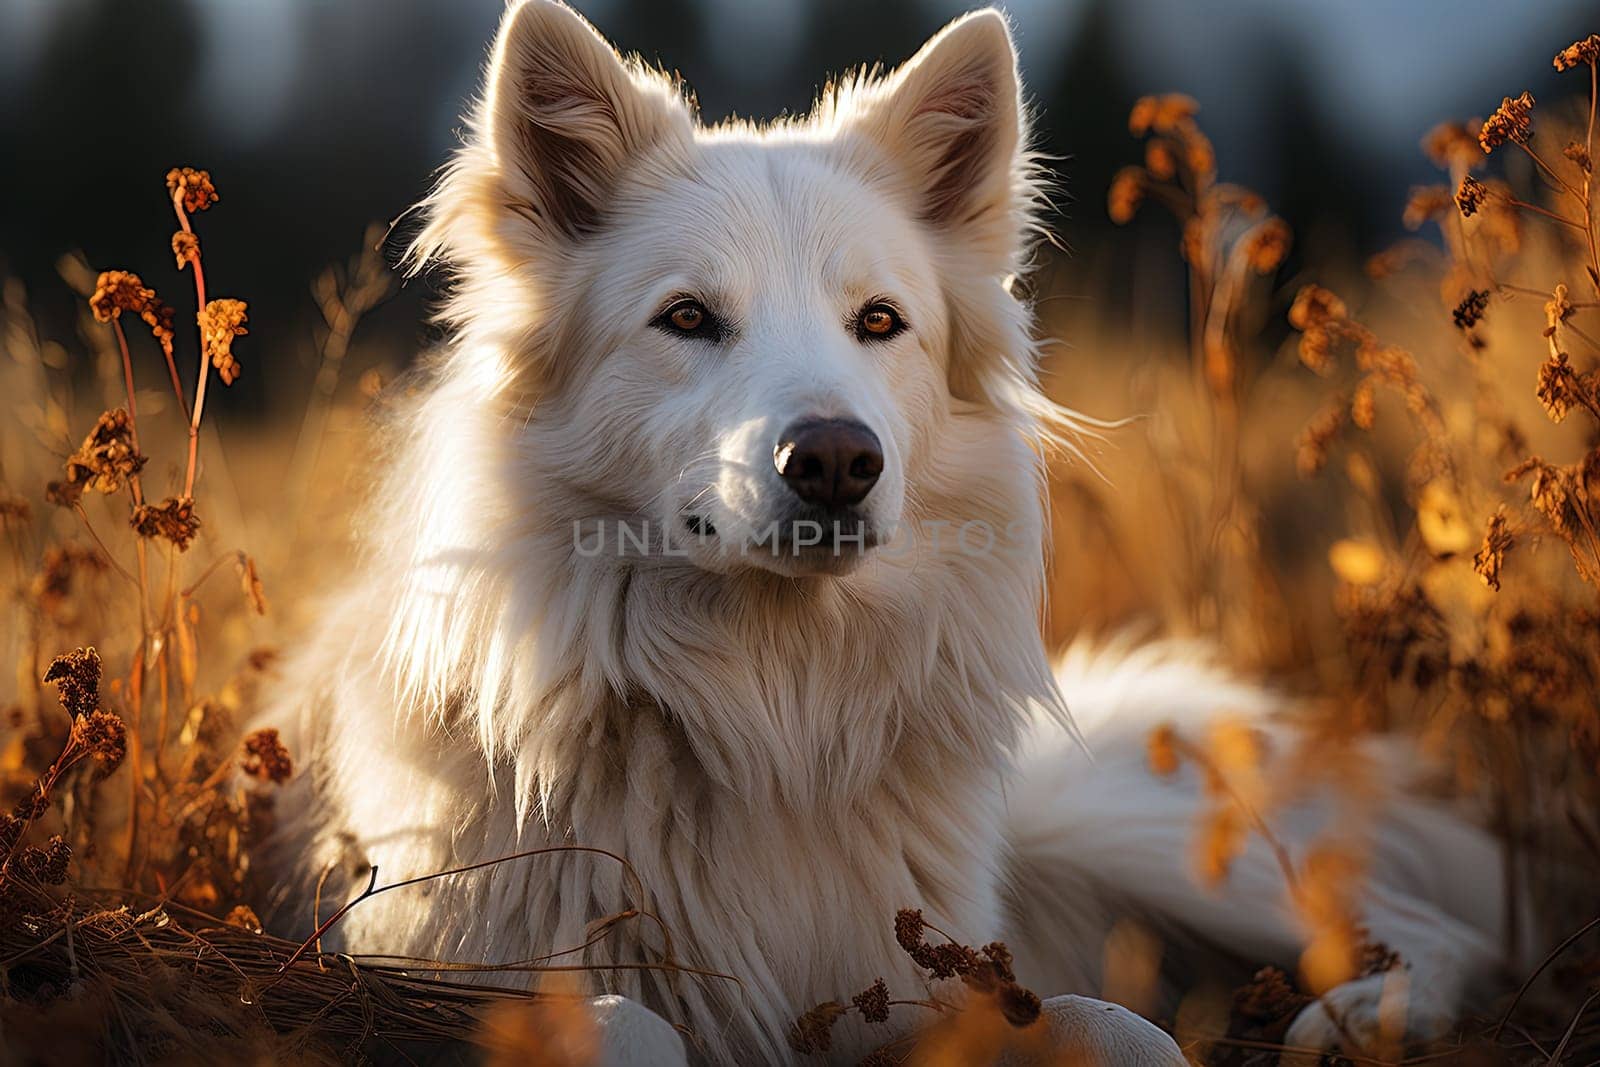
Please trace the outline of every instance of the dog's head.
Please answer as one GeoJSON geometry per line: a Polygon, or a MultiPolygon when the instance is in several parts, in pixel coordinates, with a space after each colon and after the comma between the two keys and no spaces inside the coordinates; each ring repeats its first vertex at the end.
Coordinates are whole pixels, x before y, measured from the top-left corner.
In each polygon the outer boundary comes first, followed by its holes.
{"type": "Polygon", "coordinates": [[[848,79],[828,89],[811,116],[762,128],[740,123],[701,128],[681,90],[662,74],[621,57],[574,11],[550,0],[528,0],[507,12],[491,60],[488,88],[471,138],[435,194],[419,249],[450,261],[460,283],[452,308],[465,360],[513,402],[529,455],[563,494],[577,541],[672,556],[712,572],[756,568],[792,575],[842,573],[935,514],[950,523],[998,477],[1014,485],[1027,448],[1014,448],[1038,397],[1025,312],[1006,289],[1023,253],[1033,199],[1014,51],[1004,17],[990,9],[958,19],[891,75],[848,79]]]}

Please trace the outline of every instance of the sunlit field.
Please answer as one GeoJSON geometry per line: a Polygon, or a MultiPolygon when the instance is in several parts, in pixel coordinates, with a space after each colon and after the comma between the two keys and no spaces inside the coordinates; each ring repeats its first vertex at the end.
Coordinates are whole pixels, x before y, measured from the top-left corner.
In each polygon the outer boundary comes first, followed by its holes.
{"type": "MultiPolygon", "coordinates": [[[[1480,871],[1535,920],[1501,1000],[1429,1048],[1389,1040],[1343,1062],[1594,1063],[1600,1054],[1600,615],[1600,193],[1593,172],[1598,36],[1555,53],[1571,95],[1537,102],[1515,85],[1485,116],[1445,116],[1420,145],[1438,181],[1409,191],[1403,241],[1355,260],[1285,266],[1297,236],[1259,194],[1235,184],[1204,133],[1205,101],[1174,95],[1142,98],[1128,117],[1127,166],[1099,196],[1114,223],[1159,216],[1187,282],[1186,327],[1134,337],[1062,288],[1069,253],[1050,242],[1016,292],[1036,306],[1052,394],[1106,426],[1052,461],[1048,641],[1061,649],[1162,637],[1197,644],[1240,673],[1296,697],[1304,742],[1287,750],[1226,719],[1201,736],[1161,727],[1149,736],[1148,774],[1199,767],[1190,861],[1200,879],[1220,889],[1247,842],[1266,842],[1310,944],[1293,973],[1241,958],[1238,975],[1196,984],[1162,1023],[1196,1064],[1276,1064],[1293,1015],[1333,985],[1403,963],[1361,927],[1367,829],[1399,780],[1458,802],[1507,844],[1505,869],[1480,871]],[[1308,847],[1288,848],[1274,832],[1274,812],[1317,789],[1333,789],[1340,813],[1308,847]],[[1397,767],[1356,742],[1390,732],[1417,738],[1428,760],[1397,767]]],[[[249,388],[289,357],[253,346],[251,296],[209,265],[207,223],[220,213],[251,211],[201,159],[99,195],[131,205],[167,204],[171,224],[106,264],[63,258],[56,283],[79,302],[77,331],[47,335],[21,282],[5,281],[0,316],[0,529],[5,543],[0,705],[0,1039],[11,1062],[342,1062],[357,1054],[402,1061],[453,1044],[504,1062],[587,1063],[597,1045],[561,960],[530,966],[532,993],[512,993],[471,972],[323,953],[319,939],[360,897],[401,887],[331,885],[316,914],[273,922],[275,902],[252,861],[297,758],[256,715],[280,657],[349,560],[348,520],[385,458],[385,413],[406,401],[412,352],[348,361],[364,319],[396,289],[381,225],[311,283],[314,382],[296,409],[233,427],[213,407],[218,391],[249,388]]],[[[824,1057],[838,1017],[885,1018],[890,1003],[918,1005],[929,1025],[874,1054],[872,1063],[980,1063],[1029,1046],[1039,1000],[1013,980],[1006,945],[954,946],[910,909],[895,921],[899,943],[930,976],[962,978],[971,996],[948,1002],[867,982],[795,1021],[791,1044],[824,1057]]],[[[1078,991],[1155,1012],[1163,935],[1129,918],[1106,943],[1106,989],[1078,991]]],[[[629,898],[595,925],[640,921],[644,903],[629,898]]],[[[667,960],[688,981],[710,980],[690,958],[667,960]]]]}

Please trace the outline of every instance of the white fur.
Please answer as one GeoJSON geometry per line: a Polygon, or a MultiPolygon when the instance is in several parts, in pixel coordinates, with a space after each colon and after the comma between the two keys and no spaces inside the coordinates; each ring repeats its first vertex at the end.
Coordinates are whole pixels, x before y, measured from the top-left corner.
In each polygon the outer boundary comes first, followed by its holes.
{"type": "MultiPolygon", "coordinates": [[[[341,855],[356,879],[374,862],[384,883],[555,843],[605,848],[627,858],[643,883],[643,901],[615,862],[591,852],[555,852],[381,895],[352,910],[337,934],[350,951],[507,963],[594,943],[550,962],[593,965],[594,984],[635,997],[693,1031],[698,1053],[715,1062],[786,1061],[786,1026],[802,1010],[885,977],[893,990],[916,991],[919,974],[893,942],[894,911],[910,905],[970,944],[1007,936],[1041,993],[1095,992],[1106,923],[1137,906],[1255,957],[1292,960],[1297,939],[1252,851],[1234,888],[1251,906],[1208,899],[1180,873],[1191,798],[1146,776],[1126,747],[1144,722],[1270,702],[1186,661],[1125,660],[1061,679],[1102,760],[1091,767],[1080,753],[1038,632],[1043,574],[1042,448],[1080,425],[1039,393],[1027,308],[1011,295],[1038,197],[1007,26],[993,10],[959,19],[894,74],[835,85],[812,116],[763,128],[737,123],[705,130],[666,78],[620,57],[572,11],[545,0],[507,10],[467,141],[429,201],[416,257],[451,269],[453,341],[401,425],[365,524],[367,557],[293,664],[276,722],[294,720],[308,769],[289,819],[302,875],[341,855]],[[873,530],[912,529],[908,545],[827,561],[773,558],[741,547],[789,504],[770,462],[776,432],[810,415],[858,418],[882,441],[886,469],[862,509],[873,530]],[[721,344],[676,337],[650,325],[665,300],[684,292],[716,307],[736,326],[721,344]],[[575,551],[574,520],[649,521],[655,540],[642,552],[575,551]],[[681,963],[738,977],[738,982],[614,966],[661,959],[668,948],[659,925],[638,917],[596,936],[589,923],[633,904],[660,915],[681,963]],[[844,324],[861,303],[888,296],[911,326],[888,342],[863,343],[844,324]],[[958,551],[925,532],[980,520],[1002,534],[990,551],[958,551]],[[716,539],[683,538],[689,513],[714,521],[716,539]]],[[[1425,922],[1395,917],[1394,940],[1478,966],[1494,916],[1492,878],[1447,922],[1428,881],[1396,882],[1425,922]]],[[[1419,847],[1461,831],[1440,816],[1417,817],[1394,831],[1419,847]]],[[[893,1031],[843,1028],[840,1047],[858,1051],[893,1031]]]]}

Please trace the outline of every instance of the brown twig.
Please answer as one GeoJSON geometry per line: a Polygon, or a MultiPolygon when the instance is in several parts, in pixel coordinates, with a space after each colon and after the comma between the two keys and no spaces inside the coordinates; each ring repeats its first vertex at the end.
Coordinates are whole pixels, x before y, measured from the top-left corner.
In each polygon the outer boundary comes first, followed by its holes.
{"type": "MultiPolygon", "coordinates": [[[[192,498],[196,471],[199,428],[203,415],[209,377],[210,362],[203,327],[199,331],[199,362],[194,404],[189,413],[188,446],[183,495],[192,498]]],[[[196,296],[197,320],[206,307],[206,285],[200,252],[196,243],[195,253],[188,262],[193,273],[196,296]]],[[[182,232],[193,235],[194,231],[183,205],[183,191],[180,185],[172,191],[172,205],[182,232]]]]}
{"type": "Polygon", "coordinates": [[[352,909],[366,899],[389,891],[470,872],[525,858],[561,852],[578,852],[602,855],[618,862],[642,891],[643,884],[634,868],[626,859],[615,853],[599,847],[576,845],[558,845],[541,847],[403,880],[377,887],[377,866],[371,867],[368,885],[358,896],[348,901],[338,909],[313,932],[279,969],[281,974],[301,957],[352,909]]]}
{"type": "Polygon", "coordinates": [[[1491,1039],[1497,1040],[1523,998],[1534,983],[1553,962],[1586,934],[1600,926],[1600,915],[1597,915],[1565,938],[1537,965],[1520,986],[1503,1013],[1491,1034],[1491,1039]]]}

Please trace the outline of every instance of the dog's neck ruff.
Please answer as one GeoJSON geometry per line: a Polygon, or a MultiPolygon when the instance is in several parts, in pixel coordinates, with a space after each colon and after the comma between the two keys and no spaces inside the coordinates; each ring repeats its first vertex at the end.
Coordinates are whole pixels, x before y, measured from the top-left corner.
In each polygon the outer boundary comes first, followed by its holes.
{"type": "MultiPolygon", "coordinates": [[[[855,576],[793,580],[758,571],[724,575],[699,571],[681,560],[582,555],[574,548],[573,525],[592,505],[564,488],[558,472],[543,469],[539,452],[465,396],[460,377],[440,382],[412,421],[408,485],[433,488],[437,499],[417,501],[414,490],[378,526],[385,557],[410,561],[391,593],[394,609],[381,654],[399,706],[456,736],[472,735],[499,780],[510,770],[518,818],[561,819],[558,799],[596,750],[629,733],[640,714],[659,719],[731,804],[848,809],[895,777],[956,772],[987,777],[997,771],[1025,718],[1039,711],[1063,713],[1036,627],[1043,566],[1038,541],[1003,542],[982,553],[949,552],[891,563],[870,560],[855,576]],[[469,467],[494,477],[459,477],[469,467]]],[[[1013,498],[960,502],[959,523],[977,509],[995,527],[1037,529],[1039,502],[1026,480],[1013,498]]],[[[1019,438],[1019,462],[1034,460],[1019,438]]]]}

